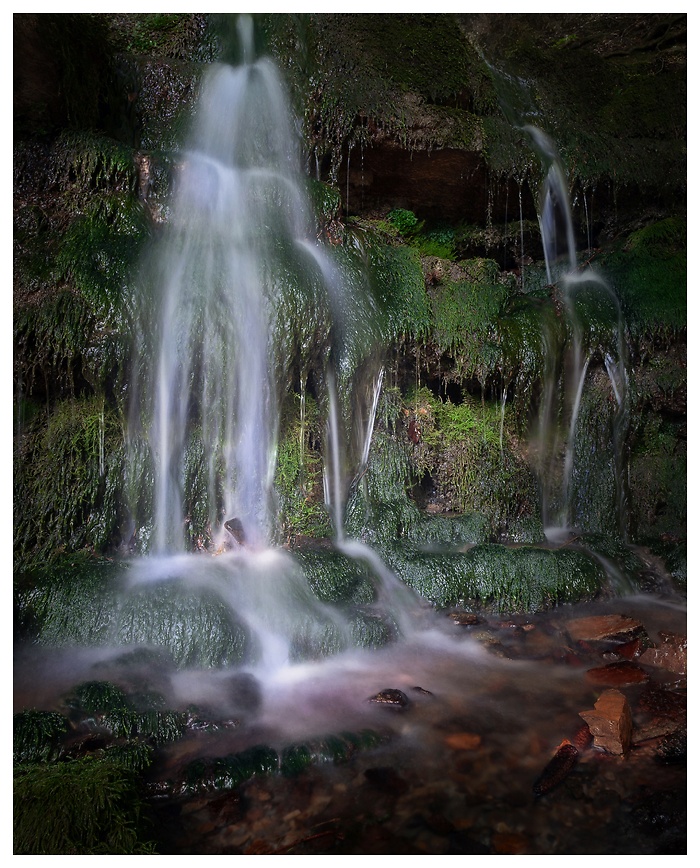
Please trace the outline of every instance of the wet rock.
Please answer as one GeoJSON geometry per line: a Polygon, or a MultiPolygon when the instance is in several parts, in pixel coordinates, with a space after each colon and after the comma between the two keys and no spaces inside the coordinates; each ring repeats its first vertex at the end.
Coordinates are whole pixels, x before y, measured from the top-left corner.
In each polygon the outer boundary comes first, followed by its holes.
{"type": "Polygon", "coordinates": [[[240,793],[236,791],[231,791],[217,797],[208,802],[207,809],[210,816],[215,822],[217,826],[228,826],[239,821],[244,814],[241,803],[240,793]]]}
{"type": "Polygon", "coordinates": [[[431,696],[433,696],[432,692],[423,688],[419,686],[414,686],[412,689],[413,691],[422,695],[431,696]]]}
{"type": "Polygon", "coordinates": [[[687,813],[687,793],[683,790],[673,790],[649,795],[636,804],[632,811],[632,821],[637,828],[652,836],[659,836],[667,832],[675,830],[679,827],[679,819],[687,813]]]}
{"type": "Polygon", "coordinates": [[[644,652],[644,645],[640,637],[618,646],[613,650],[606,652],[605,657],[610,657],[610,659],[619,659],[620,657],[626,660],[632,660],[639,657],[644,652]]]}
{"type": "Polygon", "coordinates": [[[593,739],[589,726],[587,724],[583,724],[577,730],[572,739],[572,742],[576,748],[580,751],[586,750],[588,748],[592,745],[593,739]]]}
{"type": "Polygon", "coordinates": [[[242,546],[246,545],[246,537],[243,525],[239,518],[232,518],[224,523],[224,526],[238,544],[242,546]]]}
{"type": "Polygon", "coordinates": [[[687,728],[683,726],[665,736],[661,741],[657,750],[656,757],[657,761],[666,764],[685,764],[687,761],[687,728]]]}
{"type": "Polygon", "coordinates": [[[660,632],[659,635],[662,641],[660,646],[653,648],[648,648],[639,658],[640,662],[646,665],[663,668],[677,674],[685,675],[687,671],[687,637],[682,635],[668,632],[660,632]]]}
{"type": "Polygon", "coordinates": [[[236,718],[223,718],[210,710],[192,705],[187,708],[184,717],[184,725],[187,730],[191,732],[197,732],[212,733],[221,730],[227,730],[236,728],[241,724],[236,718]]]}
{"type": "Polygon", "coordinates": [[[562,783],[572,770],[577,762],[579,754],[577,748],[566,739],[559,746],[554,756],[547,764],[542,772],[533,785],[533,792],[536,797],[543,796],[562,783]]]}
{"type": "Polygon", "coordinates": [[[658,717],[674,718],[686,715],[687,705],[687,698],[684,694],[665,689],[655,684],[649,684],[639,698],[637,705],[638,709],[658,717]]]}
{"type": "Polygon", "coordinates": [[[408,698],[401,690],[390,688],[381,691],[367,700],[371,702],[389,707],[400,708],[407,708],[409,704],[408,698]]]}
{"type": "Polygon", "coordinates": [[[620,639],[629,640],[644,630],[642,623],[632,618],[618,614],[593,616],[572,620],[565,625],[568,633],[573,641],[599,641],[620,639]]]}
{"type": "Polygon", "coordinates": [[[594,710],[578,713],[587,723],[593,736],[595,746],[611,754],[622,755],[628,751],[631,743],[632,727],[632,719],[629,705],[625,696],[618,690],[611,689],[603,692],[595,704],[594,710]]]}
{"type": "Polygon", "coordinates": [[[612,687],[618,687],[645,682],[649,680],[648,674],[638,665],[630,661],[620,661],[586,671],[586,678],[590,683],[612,687]]]}
{"type": "Polygon", "coordinates": [[[456,624],[460,626],[471,626],[479,624],[480,622],[478,618],[475,614],[468,612],[452,612],[449,616],[454,622],[456,624]]]}
{"type": "Polygon", "coordinates": [[[444,740],[446,745],[451,748],[457,750],[474,750],[480,746],[482,740],[480,735],[470,732],[459,732],[448,735],[444,740]]]}
{"type": "Polygon", "coordinates": [[[253,675],[246,673],[234,673],[223,682],[223,692],[227,700],[232,702],[237,711],[249,713],[255,713],[260,709],[262,702],[262,693],[260,685],[253,675]]]}

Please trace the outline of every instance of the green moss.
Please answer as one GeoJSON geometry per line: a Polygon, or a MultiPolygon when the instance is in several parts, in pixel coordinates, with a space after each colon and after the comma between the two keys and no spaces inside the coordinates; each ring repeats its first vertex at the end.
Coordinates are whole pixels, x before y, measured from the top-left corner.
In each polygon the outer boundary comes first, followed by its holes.
{"type": "Polygon", "coordinates": [[[15,764],[30,763],[43,763],[56,761],[61,753],[61,744],[68,731],[68,721],[64,716],[56,712],[28,710],[14,715],[13,722],[13,760],[15,764]]]}
{"type": "Polygon", "coordinates": [[[627,325],[635,336],[646,334],[669,334],[685,327],[687,319],[687,258],[686,221],[676,217],[669,217],[634,232],[602,258],[603,266],[613,283],[620,298],[625,314],[627,325]]]}
{"type": "Polygon", "coordinates": [[[147,236],[147,222],[143,206],[130,194],[95,198],[83,215],[74,220],[64,234],[56,255],[55,278],[75,287],[89,304],[96,315],[115,323],[121,322],[130,305],[127,290],[127,276],[135,266],[142,244],[147,236]]]}
{"type": "Polygon", "coordinates": [[[365,604],[373,602],[375,594],[371,580],[366,569],[355,560],[329,548],[305,549],[295,551],[295,559],[299,562],[312,593],[323,603],[340,603],[351,602],[357,604],[365,604]]]}
{"type": "Polygon", "coordinates": [[[49,390],[53,393],[75,394],[76,365],[87,345],[87,337],[95,329],[95,316],[86,300],[70,290],[59,290],[43,299],[38,305],[16,308],[14,312],[14,335],[17,357],[21,365],[21,378],[20,387],[26,394],[31,395],[36,384],[42,385],[50,384],[49,390]]]}
{"type": "Polygon", "coordinates": [[[496,367],[500,354],[496,343],[497,339],[496,327],[498,316],[507,296],[507,288],[495,282],[497,266],[489,261],[477,260],[471,263],[461,263],[466,269],[471,270],[473,277],[469,280],[454,282],[447,280],[430,290],[431,312],[431,339],[442,353],[449,353],[455,360],[455,378],[467,379],[475,375],[482,383],[496,367]]]}
{"type": "Polygon", "coordinates": [[[674,425],[663,421],[657,416],[647,416],[641,427],[630,455],[629,474],[631,524],[634,538],[644,539],[665,534],[685,536],[687,521],[687,461],[684,437],[680,437],[674,425]]]}
{"type": "Polygon", "coordinates": [[[39,417],[24,433],[16,456],[15,475],[15,550],[20,564],[28,565],[52,557],[64,548],[73,551],[86,546],[101,552],[109,544],[120,520],[119,494],[123,469],[122,427],[117,414],[106,406],[103,398],[59,402],[48,417],[39,417]]]}
{"type": "Polygon", "coordinates": [[[65,556],[51,565],[41,567],[15,577],[15,605],[20,629],[33,637],[38,644],[60,647],[75,645],[90,646],[106,641],[114,618],[118,596],[123,586],[124,568],[113,562],[79,554],[71,556],[65,556]]]}
{"type": "Polygon", "coordinates": [[[182,586],[177,580],[132,590],[112,614],[113,632],[107,636],[125,645],[134,644],[152,646],[166,650],[178,667],[217,668],[238,663],[245,659],[249,642],[247,632],[216,593],[203,589],[198,591],[182,586]]]}
{"type": "Polygon", "coordinates": [[[402,246],[391,246],[374,243],[368,246],[368,255],[372,290],[382,317],[382,332],[385,342],[396,341],[408,335],[418,340],[427,334],[429,325],[430,311],[418,254],[414,251],[402,246]]]}
{"type": "Polygon", "coordinates": [[[593,599],[604,585],[605,577],[602,569],[584,553],[571,550],[555,550],[532,547],[508,548],[503,545],[477,545],[463,553],[433,553],[397,546],[388,556],[390,565],[401,579],[423,597],[442,608],[458,604],[502,612],[529,612],[542,611],[565,602],[577,602],[593,599]]]}
{"type": "Polygon", "coordinates": [[[154,849],[145,836],[145,805],[138,774],[115,759],[86,758],[49,765],[18,766],[14,774],[14,854],[63,855],[112,854],[118,855],[152,854],[154,849]]]}
{"type": "Polygon", "coordinates": [[[567,336],[565,320],[559,303],[553,302],[551,298],[537,295],[519,295],[510,299],[499,318],[498,325],[498,340],[502,354],[502,369],[505,383],[512,386],[513,400],[518,428],[522,431],[522,423],[527,422],[531,402],[542,379],[555,373],[551,367],[559,357],[567,336]]]}
{"type": "Polygon", "coordinates": [[[323,462],[318,446],[322,441],[319,410],[316,402],[308,395],[303,395],[303,420],[302,415],[302,397],[294,393],[287,403],[283,424],[284,436],[278,447],[275,483],[279,498],[278,518],[283,535],[288,540],[298,535],[312,537],[328,537],[331,533],[330,518],[323,502],[323,462]]]}

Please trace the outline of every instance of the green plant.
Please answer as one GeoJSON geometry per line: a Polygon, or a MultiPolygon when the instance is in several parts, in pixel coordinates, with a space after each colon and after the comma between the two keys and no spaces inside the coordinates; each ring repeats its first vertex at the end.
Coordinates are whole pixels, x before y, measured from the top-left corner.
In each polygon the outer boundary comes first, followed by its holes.
{"type": "Polygon", "coordinates": [[[14,854],[21,855],[153,854],[156,849],[145,838],[145,805],[137,773],[113,758],[88,757],[49,765],[17,766],[14,773],[14,812],[13,816],[14,854]]]}

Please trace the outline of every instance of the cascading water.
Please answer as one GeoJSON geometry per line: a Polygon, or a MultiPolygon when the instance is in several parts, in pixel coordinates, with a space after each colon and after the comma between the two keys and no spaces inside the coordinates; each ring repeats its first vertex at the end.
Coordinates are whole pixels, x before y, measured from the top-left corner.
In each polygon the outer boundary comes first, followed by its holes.
{"type": "MultiPolygon", "coordinates": [[[[543,521],[550,539],[559,539],[577,525],[574,488],[577,445],[582,400],[591,363],[595,355],[602,356],[617,407],[612,423],[612,471],[614,478],[615,518],[620,539],[626,540],[627,527],[624,442],[629,419],[627,388],[627,360],[623,318],[618,299],[605,280],[589,266],[578,270],[574,232],[565,172],[553,142],[537,127],[525,125],[520,128],[528,135],[543,167],[544,178],[540,200],[539,221],[545,258],[548,284],[560,287],[570,337],[562,370],[555,361],[552,347],[545,345],[545,365],[536,440],[536,450],[541,488],[543,521]]],[[[546,345],[549,336],[545,333],[542,338],[546,345]]]]}
{"type": "Polygon", "coordinates": [[[299,154],[283,90],[276,69],[266,58],[252,61],[252,21],[241,17],[239,27],[244,58],[249,61],[236,68],[221,64],[213,68],[204,82],[191,141],[182,159],[167,238],[157,254],[155,312],[150,325],[154,332],[140,346],[146,365],[153,354],[154,376],[141,392],[133,428],[143,425],[153,457],[155,486],[155,552],[182,550],[183,470],[193,418],[197,418],[208,467],[210,520],[215,533],[227,519],[238,518],[247,542],[262,547],[270,541],[274,517],[271,492],[278,422],[278,383],[276,371],[275,325],[280,301],[276,278],[294,245],[311,235],[309,213],[298,175],[299,154]]]}
{"type": "MultiPolygon", "coordinates": [[[[336,531],[336,548],[346,556],[369,566],[379,582],[378,602],[391,604],[392,592],[410,594],[362,542],[344,540],[343,509],[349,476],[338,410],[352,418],[352,399],[365,389],[354,380],[358,362],[358,332],[371,350],[373,308],[368,299],[346,291],[342,272],[316,240],[300,169],[300,152],[282,83],[271,61],[253,58],[253,26],[250,17],[240,16],[237,27],[244,61],[238,68],[218,64],[206,75],[190,141],[181,159],[170,222],[146,274],[154,290],[146,294],[136,366],[142,378],[134,392],[130,434],[135,464],[145,439],[152,457],[154,527],[148,557],[136,561],[129,575],[133,594],[166,581],[188,589],[193,585],[213,591],[243,623],[258,670],[268,676],[297,658],[307,645],[317,653],[352,645],[349,620],[314,597],[296,560],[275,545],[276,524],[274,489],[280,402],[293,349],[286,331],[289,305],[300,300],[299,285],[320,286],[317,302],[329,312],[332,350],[327,373],[328,436],[327,456],[328,504],[336,531]],[[207,469],[208,520],[218,556],[214,562],[186,553],[186,471],[195,442],[207,469]]],[[[356,434],[359,471],[367,460],[382,378],[382,368],[373,380],[366,423],[356,434]]]]}

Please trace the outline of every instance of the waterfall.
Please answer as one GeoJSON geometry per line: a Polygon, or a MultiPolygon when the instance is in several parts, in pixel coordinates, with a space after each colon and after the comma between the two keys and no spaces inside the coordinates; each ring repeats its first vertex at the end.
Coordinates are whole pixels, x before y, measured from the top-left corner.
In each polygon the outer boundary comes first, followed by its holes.
{"type": "Polygon", "coordinates": [[[590,267],[578,268],[573,223],[564,167],[552,141],[537,127],[526,125],[520,128],[527,133],[542,163],[544,176],[538,216],[542,239],[548,284],[557,284],[562,294],[569,336],[562,373],[552,357],[559,349],[547,345],[548,333],[544,334],[546,364],[544,373],[536,449],[543,501],[542,506],[543,519],[550,539],[558,538],[575,523],[575,466],[582,401],[592,361],[597,356],[604,363],[615,399],[617,409],[612,425],[612,436],[615,512],[619,535],[624,541],[627,532],[625,439],[629,418],[627,387],[627,364],[623,317],[617,297],[605,280],[590,267]]]}
{"type": "Polygon", "coordinates": [[[209,469],[209,508],[212,531],[221,533],[226,520],[239,519],[248,542],[260,547],[270,542],[274,520],[272,493],[278,423],[279,372],[275,370],[273,338],[281,296],[276,275],[286,266],[290,248],[313,237],[310,213],[299,173],[300,153],[282,84],[275,67],[267,58],[254,59],[251,19],[242,16],[238,28],[244,62],[241,66],[214,65],[205,77],[191,135],[178,169],[170,222],[152,263],[137,370],[146,371],[132,415],[132,434],[143,432],[153,456],[154,478],[155,551],[183,550],[183,469],[192,435],[200,436],[209,469]]]}

